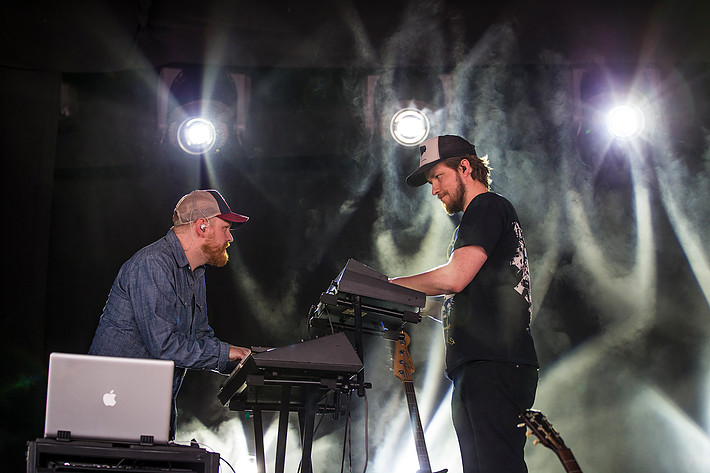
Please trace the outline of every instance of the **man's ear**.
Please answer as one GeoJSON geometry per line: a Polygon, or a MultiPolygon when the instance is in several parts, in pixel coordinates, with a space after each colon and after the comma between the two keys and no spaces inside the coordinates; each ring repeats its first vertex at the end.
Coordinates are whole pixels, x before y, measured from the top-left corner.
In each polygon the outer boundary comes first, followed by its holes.
{"type": "Polygon", "coordinates": [[[195,223],[196,230],[198,234],[199,235],[204,236],[204,235],[209,224],[208,220],[204,218],[199,218],[195,223]]]}
{"type": "Polygon", "coordinates": [[[471,169],[471,165],[469,160],[465,158],[460,161],[459,167],[460,167],[462,172],[465,174],[468,172],[470,174],[471,169]]]}

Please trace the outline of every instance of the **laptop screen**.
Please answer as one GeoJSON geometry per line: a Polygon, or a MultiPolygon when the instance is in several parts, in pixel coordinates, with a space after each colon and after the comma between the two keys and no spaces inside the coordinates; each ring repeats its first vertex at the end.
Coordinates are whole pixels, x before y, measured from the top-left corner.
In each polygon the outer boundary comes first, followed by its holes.
{"type": "Polygon", "coordinates": [[[110,357],[78,354],[52,353],[49,360],[49,366],[44,436],[50,438],[103,440],[108,441],[164,444],[168,442],[169,434],[174,363],[164,360],[110,357]]]}

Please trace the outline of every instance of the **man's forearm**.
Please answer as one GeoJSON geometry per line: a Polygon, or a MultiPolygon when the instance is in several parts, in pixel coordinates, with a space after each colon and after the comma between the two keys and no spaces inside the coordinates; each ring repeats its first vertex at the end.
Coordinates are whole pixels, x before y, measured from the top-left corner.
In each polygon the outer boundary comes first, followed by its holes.
{"type": "Polygon", "coordinates": [[[461,292],[473,279],[487,259],[485,250],[478,246],[467,246],[455,250],[447,263],[443,265],[422,273],[410,276],[391,278],[389,282],[423,292],[428,296],[434,296],[452,294],[461,292]]]}
{"type": "Polygon", "coordinates": [[[444,277],[445,273],[440,267],[426,272],[410,276],[391,278],[390,282],[398,285],[419,291],[424,293],[428,296],[434,296],[450,294],[454,292],[444,277]]]}

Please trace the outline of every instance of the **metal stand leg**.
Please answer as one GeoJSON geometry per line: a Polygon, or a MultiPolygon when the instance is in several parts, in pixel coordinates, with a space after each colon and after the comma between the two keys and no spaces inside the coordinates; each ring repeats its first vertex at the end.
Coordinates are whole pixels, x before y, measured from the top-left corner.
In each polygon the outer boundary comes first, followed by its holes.
{"type": "Polygon", "coordinates": [[[305,402],[305,412],[299,416],[301,421],[302,450],[301,469],[302,473],[312,473],[312,457],[311,457],[314,433],[315,417],[318,395],[317,389],[310,386],[307,390],[305,402]]]}
{"type": "MultiPolygon", "coordinates": [[[[362,315],[361,298],[357,294],[353,299],[355,338],[355,348],[360,360],[364,363],[363,333],[362,326],[362,315]]],[[[365,396],[364,368],[357,373],[358,392],[358,396],[361,397],[365,396]]]]}
{"type": "Polygon", "coordinates": [[[290,401],[291,385],[284,385],[282,389],[282,395],[280,408],[278,432],[275,471],[277,473],[283,473],[285,465],[286,444],[290,409],[289,410],[290,401]]]}
{"type": "Polygon", "coordinates": [[[257,469],[257,473],[266,473],[265,460],[263,433],[263,422],[261,409],[255,408],[252,412],[254,419],[254,430],[256,455],[257,469]]]}

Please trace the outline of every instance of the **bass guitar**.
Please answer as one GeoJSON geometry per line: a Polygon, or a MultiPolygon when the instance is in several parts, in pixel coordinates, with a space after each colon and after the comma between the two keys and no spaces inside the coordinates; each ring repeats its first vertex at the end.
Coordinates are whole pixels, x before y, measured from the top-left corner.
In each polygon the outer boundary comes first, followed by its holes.
{"type": "MultiPolygon", "coordinates": [[[[410,416],[410,421],[414,435],[417,454],[420,468],[417,473],[432,473],[431,467],[420,417],[412,377],[414,367],[408,349],[410,342],[409,335],[402,331],[395,342],[394,359],[394,374],[403,382],[410,416]]],[[[444,469],[435,473],[446,473],[448,469],[444,469]]]]}

